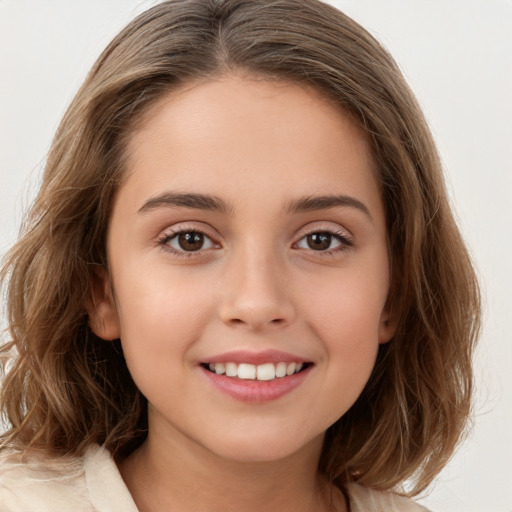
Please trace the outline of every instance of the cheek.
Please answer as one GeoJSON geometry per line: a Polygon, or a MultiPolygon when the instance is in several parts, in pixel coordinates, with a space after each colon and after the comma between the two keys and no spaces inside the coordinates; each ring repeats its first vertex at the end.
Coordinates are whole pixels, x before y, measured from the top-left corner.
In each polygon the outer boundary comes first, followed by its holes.
{"type": "Polygon", "coordinates": [[[387,291],[387,279],[381,279],[381,273],[372,274],[367,272],[355,273],[340,270],[336,279],[324,280],[324,285],[313,288],[307,303],[306,313],[310,329],[314,331],[316,336],[323,344],[326,357],[329,361],[327,381],[331,392],[336,394],[343,388],[343,395],[341,407],[342,412],[357,398],[370,376],[374,366],[379,346],[379,328],[387,291]]]}
{"type": "Polygon", "coordinates": [[[330,338],[339,337],[347,341],[352,340],[356,343],[366,341],[378,342],[378,332],[387,295],[387,279],[382,277],[382,273],[362,272],[346,272],[340,270],[328,279],[322,279],[322,285],[310,286],[307,303],[307,315],[318,330],[322,331],[330,338]]]}
{"type": "Polygon", "coordinates": [[[190,347],[196,343],[204,328],[204,324],[209,314],[209,305],[204,296],[200,295],[191,283],[168,278],[159,273],[158,278],[153,279],[150,272],[145,272],[143,277],[128,280],[129,286],[118,294],[123,297],[119,302],[118,308],[121,328],[121,344],[128,369],[137,387],[152,403],[163,404],[180,402],[191,387],[190,372],[183,371],[192,365],[190,358],[190,347]]]}
{"type": "Polygon", "coordinates": [[[160,269],[157,273],[146,269],[143,274],[127,280],[122,275],[118,276],[118,282],[122,284],[116,288],[118,300],[118,310],[121,328],[121,339],[128,365],[132,366],[136,363],[139,367],[146,361],[152,360],[154,365],[161,366],[180,363],[184,358],[188,348],[196,342],[212,313],[213,308],[211,298],[205,293],[198,290],[196,280],[160,269]]]}

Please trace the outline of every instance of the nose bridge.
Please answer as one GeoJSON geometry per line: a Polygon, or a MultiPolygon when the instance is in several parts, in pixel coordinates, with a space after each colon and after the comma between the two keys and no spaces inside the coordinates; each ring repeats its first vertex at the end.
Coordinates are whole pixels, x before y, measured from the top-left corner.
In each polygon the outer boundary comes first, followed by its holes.
{"type": "Polygon", "coordinates": [[[224,293],[223,302],[221,308],[221,316],[223,321],[232,325],[237,325],[254,330],[272,326],[282,326],[291,322],[294,315],[293,302],[286,284],[286,274],[283,262],[270,245],[265,245],[254,241],[250,241],[233,253],[225,271],[224,293]]]}

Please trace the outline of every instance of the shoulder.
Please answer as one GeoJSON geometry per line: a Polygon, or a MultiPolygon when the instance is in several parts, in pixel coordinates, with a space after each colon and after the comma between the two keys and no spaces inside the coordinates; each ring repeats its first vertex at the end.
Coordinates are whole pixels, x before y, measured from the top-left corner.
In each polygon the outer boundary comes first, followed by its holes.
{"type": "Polygon", "coordinates": [[[29,512],[37,510],[39,512],[56,512],[73,510],[79,512],[92,512],[93,508],[88,504],[86,487],[82,459],[61,459],[44,457],[39,454],[33,453],[23,458],[19,452],[0,452],[0,511],[5,512],[29,512]]]}
{"type": "Polygon", "coordinates": [[[83,457],[53,458],[36,453],[30,453],[26,458],[15,452],[0,452],[0,512],[138,512],[135,504],[109,452],[97,445],[90,445],[83,457]]]}
{"type": "Polygon", "coordinates": [[[368,488],[357,484],[352,483],[347,485],[347,490],[350,500],[351,512],[430,512],[426,508],[410,499],[391,492],[384,492],[368,488]]]}

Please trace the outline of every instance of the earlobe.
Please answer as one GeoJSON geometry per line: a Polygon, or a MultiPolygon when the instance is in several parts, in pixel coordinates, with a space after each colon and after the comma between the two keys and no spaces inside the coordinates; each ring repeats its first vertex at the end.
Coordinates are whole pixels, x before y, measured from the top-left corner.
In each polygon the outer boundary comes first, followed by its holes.
{"type": "Polygon", "coordinates": [[[92,331],[99,337],[105,340],[112,340],[120,338],[120,327],[119,320],[110,282],[105,270],[102,269],[97,272],[93,278],[92,295],[86,306],[89,316],[89,325],[92,331]]]}
{"type": "Polygon", "coordinates": [[[378,336],[379,343],[382,344],[389,342],[393,337],[396,333],[397,327],[397,322],[394,315],[393,316],[387,307],[386,307],[381,316],[380,320],[378,336]]]}

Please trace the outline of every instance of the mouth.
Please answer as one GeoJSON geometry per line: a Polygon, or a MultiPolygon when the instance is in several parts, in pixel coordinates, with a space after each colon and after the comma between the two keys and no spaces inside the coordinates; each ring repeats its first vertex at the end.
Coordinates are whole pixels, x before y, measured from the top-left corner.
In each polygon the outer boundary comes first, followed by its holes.
{"type": "Polygon", "coordinates": [[[248,363],[241,363],[229,362],[221,363],[205,362],[200,365],[207,371],[217,375],[221,375],[236,380],[261,381],[270,381],[277,380],[292,376],[302,372],[311,367],[313,363],[307,362],[282,361],[275,363],[269,362],[257,365],[248,363]]]}
{"type": "Polygon", "coordinates": [[[279,399],[292,392],[305,382],[315,366],[315,363],[300,356],[276,350],[267,350],[256,352],[235,350],[207,358],[200,362],[198,366],[207,380],[214,388],[239,401],[251,404],[266,403],[279,399]]]}

